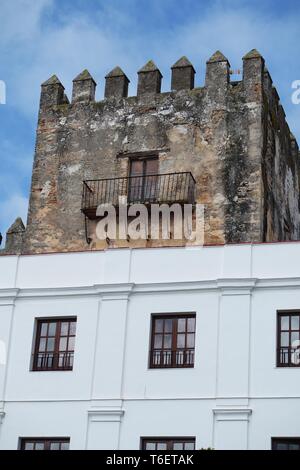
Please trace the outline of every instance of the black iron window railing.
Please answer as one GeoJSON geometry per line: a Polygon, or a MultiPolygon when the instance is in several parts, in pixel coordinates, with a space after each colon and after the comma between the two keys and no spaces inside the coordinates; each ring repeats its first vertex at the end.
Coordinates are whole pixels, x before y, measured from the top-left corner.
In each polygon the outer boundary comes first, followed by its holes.
{"type": "Polygon", "coordinates": [[[188,349],[181,349],[171,350],[159,349],[155,349],[150,352],[150,368],[162,368],[164,367],[168,368],[172,367],[176,368],[185,367],[194,367],[194,348],[190,348],[188,349]]]}
{"type": "Polygon", "coordinates": [[[299,367],[300,365],[300,351],[299,347],[295,348],[291,347],[282,347],[277,349],[277,365],[281,367],[299,367]]]}
{"type": "Polygon", "coordinates": [[[50,353],[47,352],[43,353],[38,353],[34,354],[34,363],[33,370],[37,371],[58,370],[72,370],[74,357],[74,352],[70,352],[50,353]]]}
{"type": "Polygon", "coordinates": [[[188,203],[193,204],[195,201],[195,180],[193,176],[190,172],[182,172],[178,173],[158,174],[117,178],[93,180],[87,180],[83,182],[82,205],[82,211],[88,216],[95,216],[97,208],[100,204],[111,204],[117,207],[121,199],[123,202],[126,198],[128,204],[139,203],[147,204],[156,203],[188,203]]]}

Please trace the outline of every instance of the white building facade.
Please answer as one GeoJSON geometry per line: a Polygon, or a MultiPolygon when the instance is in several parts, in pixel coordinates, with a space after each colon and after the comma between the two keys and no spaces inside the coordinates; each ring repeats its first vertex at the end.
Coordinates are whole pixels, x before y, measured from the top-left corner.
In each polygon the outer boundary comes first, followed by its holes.
{"type": "Polygon", "coordinates": [[[270,449],[275,446],[297,446],[300,435],[300,369],[294,356],[300,332],[300,242],[269,244],[247,244],[190,248],[117,249],[87,253],[45,254],[0,257],[0,449],[30,448],[40,441],[49,441],[70,449],[140,449],[143,445],[150,449],[164,449],[164,442],[185,442],[185,448],[244,449],[270,449]],[[54,350],[58,353],[56,367],[52,367],[54,350]]]}

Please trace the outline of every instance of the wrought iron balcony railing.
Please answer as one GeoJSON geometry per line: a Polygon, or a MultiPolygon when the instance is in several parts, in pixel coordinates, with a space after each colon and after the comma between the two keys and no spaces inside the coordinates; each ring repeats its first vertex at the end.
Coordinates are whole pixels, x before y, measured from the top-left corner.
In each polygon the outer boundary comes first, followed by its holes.
{"type": "Polygon", "coordinates": [[[298,348],[286,347],[281,347],[277,349],[277,366],[280,367],[300,367],[300,349],[298,348]]]}
{"type": "Polygon", "coordinates": [[[74,352],[70,351],[71,352],[63,352],[55,353],[51,352],[35,353],[33,357],[33,370],[36,371],[59,370],[72,370],[73,366],[74,352]]]}
{"type": "Polygon", "coordinates": [[[95,219],[97,207],[102,204],[113,204],[116,208],[119,204],[119,198],[127,198],[127,204],[139,203],[148,204],[156,203],[160,204],[165,203],[169,204],[178,203],[182,204],[187,203],[193,204],[195,201],[195,180],[193,176],[190,172],[183,172],[179,173],[159,174],[140,176],[134,176],[119,178],[92,180],[87,180],[83,182],[82,206],[82,212],[87,216],[95,219]]]}
{"type": "Polygon", "coordinates": [[[150,368],[169,368],[194,367],[194,348],[179,348],[175,350],[167,349],[153,349],[150,353],[150,368]]]}

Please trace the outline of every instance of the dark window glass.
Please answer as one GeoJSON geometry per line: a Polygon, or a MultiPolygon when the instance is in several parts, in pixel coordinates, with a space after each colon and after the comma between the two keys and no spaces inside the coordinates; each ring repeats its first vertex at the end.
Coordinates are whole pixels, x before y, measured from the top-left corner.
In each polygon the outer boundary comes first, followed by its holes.
{"type": "Polygon", "coordinates": [[[272,441],[272,450],[300,450],[300,438],[273,438],[272,441]]]}
{"type": "Polygon", "coordinates": [[[129,193],[129,202],[147,202],[154,202],[157,200],[158,182],[158,157],[148,157],[141,159],[132,159],[130,163],[129,193]]]}
{"type": "Polygon", "coordinates": [[[300,367],[300,312],[279,312],[277,320],[277,366],[282,367],[300,367]]]}
{"type": "Polygon", "coordinates": [[[174,437],[170,438],[149,438],[141,438],[141,446],[142,450],[156,451],[165,450],[175,450],[173,451],[187,450],[185,451],[195,450],[195,438],[174,437]]]}
{"type": "Polygon", "coordinates": [[[21,450],[68,450],[69,448],[70,438],[22,438],[21,441],[21,450]]]}
{"type": "Polygon", "coordinates": [[[183,367],[194,367],[195,333],[196,322],[195,314],[178,314],[176,315],[166,315],[152,316],[152,326],[150,360],[150,368],[183,367]]]}
{"type": "Polygon", "coordinates": [[[56,370],[72,370],[73,365],[76,329],[76,318],[52,319],[43,319],[37,321],[37,327],[36,342],[33,363],[33,370],[37,371],[56,370]]]}

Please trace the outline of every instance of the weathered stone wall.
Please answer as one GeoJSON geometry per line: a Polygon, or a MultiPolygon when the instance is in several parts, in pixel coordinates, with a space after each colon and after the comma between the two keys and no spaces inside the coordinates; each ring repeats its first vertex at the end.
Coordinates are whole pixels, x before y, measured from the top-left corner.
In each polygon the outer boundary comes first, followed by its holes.
{"type": "MultiPolygon", "coordinates": [[[[93,249],[106,246],[106,242],[87,244],[85,234],[85,219],[81,211],[82,181],[90,179],[110,178],[128,175],[129,161],[126,156],[138,152],[158,152],[160,173],[191,171],[196,181],[196,201],[205,204],[205,243],[212,244],[231,242],[255,242],[299,238],[299,158],[297,144],[291,136],[276,94],[264,69],[264,59],[254,50],[244,57],[243,81],[230,83],[229,62],[219,51],[207,63],[205,87],[193,88],[194,68],[184,57],[172,67],[172,92],[160,93],[161,75],[154,63],[150,61],[139,73],[138,96],[127,97],[128,80],[119,67],[106,76],[105,100],[95,103],[95,82],[86,70],[74,80],[72,103],[68,102],[62,85],[55,76],[42,85],[42,89],[29,210],[23,253],[93,249]]],[[[150,240],[143,243],[149,246],[177,243],[150,240]]],[[[93,223],[88,223],[89,235],[93,238],[93,223]]],[[[136,246],[138,242],[126,241],[123,245],[136,246]]]]}
{"type": "Polygon", "coordinates": [[[267,70],[265,70],[264,77],[263,125],[262,177],[264,194],[263,203],[263,241],[276,240],[295,240],[300,238],[299,225],[300,221],[299,176],[299,152],[298,145],[287,124],[284,111],[282,107],[276,90],[272,84],[272,80],[267,70]]]}

